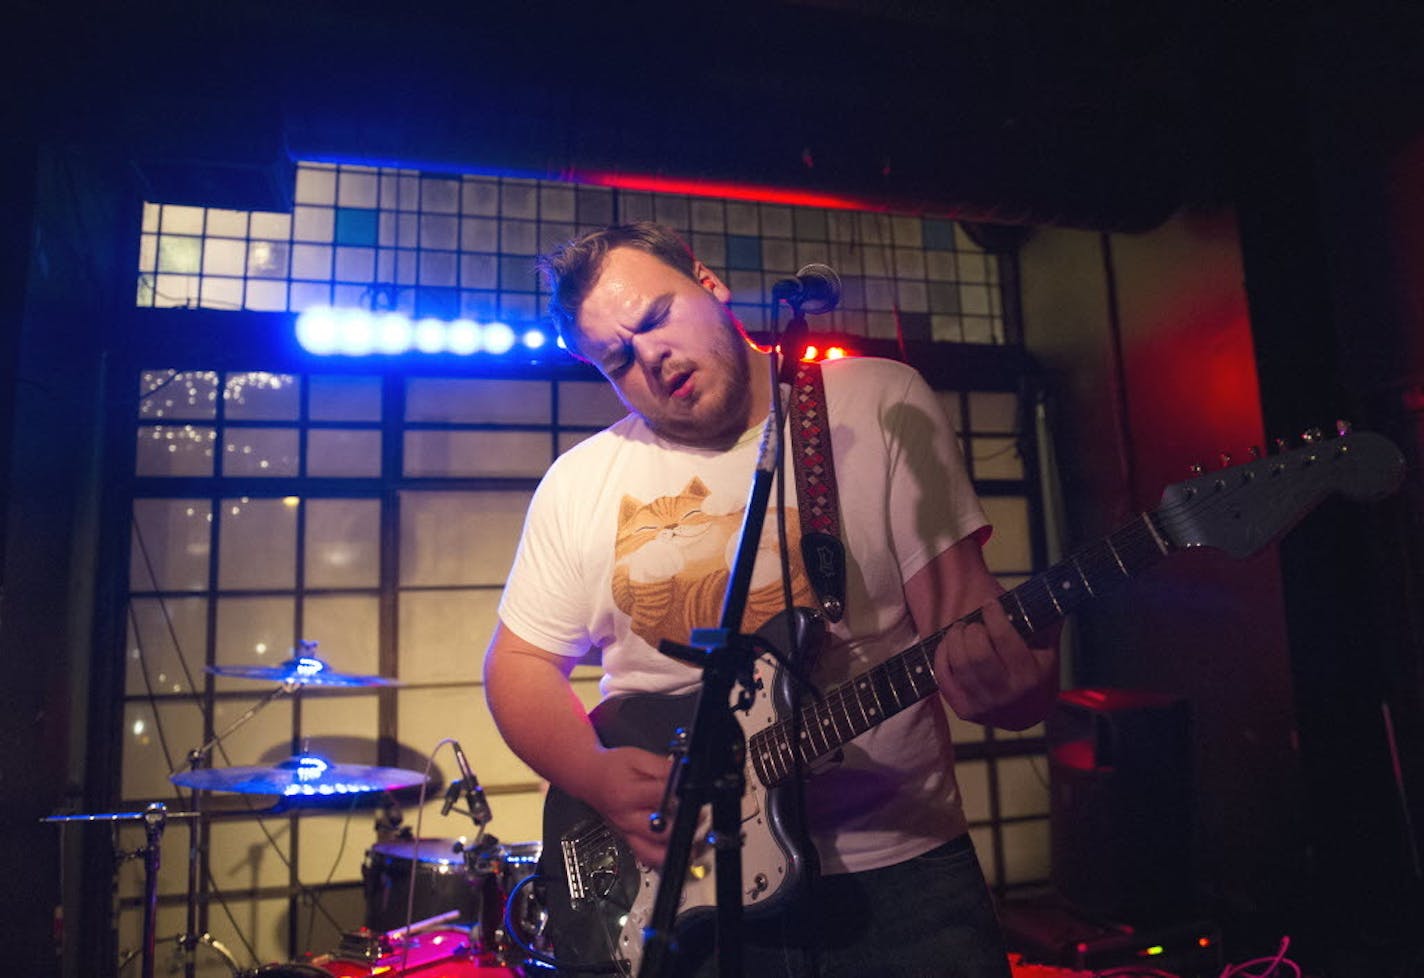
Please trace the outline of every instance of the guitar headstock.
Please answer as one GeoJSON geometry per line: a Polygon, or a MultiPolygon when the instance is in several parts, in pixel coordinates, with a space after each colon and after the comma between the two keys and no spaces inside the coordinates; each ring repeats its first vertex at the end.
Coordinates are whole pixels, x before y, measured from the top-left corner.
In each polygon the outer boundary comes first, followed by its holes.
{"type": "Polygon", "coordinates": [[[1317,435],[1299,447],[1195,477],[1167,488],[1154,518],[1176,547],[1213,547],[1239,558],[1255,552],[1291,527],[1328,496],[1338,493],[1357,500],[1378,499],[1395,491],[1404,479],[1404,458],[1396,446],[1379,434],[1355,431],[1324,440],[1317,435]]]}

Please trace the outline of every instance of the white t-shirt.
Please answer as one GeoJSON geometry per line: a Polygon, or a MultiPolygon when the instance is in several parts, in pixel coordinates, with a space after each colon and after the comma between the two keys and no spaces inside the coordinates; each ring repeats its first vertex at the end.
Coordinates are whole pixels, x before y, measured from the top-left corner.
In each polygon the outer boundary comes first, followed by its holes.
{"type": "MultiPolygon", "coordinates": [[[[689,692],[697,687],[700,671],[657,652],[660,638],[686,642],[692,628],[717,625],[761,441],[761,427],[749,431],[727,452],[692,449],[664,441],[632,414],[560,456],[536,490],[498,614],[518,636],[552,653],[578,657],[594,646],[602,650],[604,694],[689,692]]],[[[914,644],[917,638],[904,597],[902,584],[952,544],[987,527],[985,518],[966,473],[955,436],[929,387],[911,367],[893,361],[857,357],[822,364],[835,464],[842,536],[847,548],[846,613],[812,672],[822,688],[847,680],[914,644]]],[[[946,717],[937,697],[929,697],[845,744],[844,758],[809,778],[806,797],[811,827],[824,873],[859,871],[895,864],[965,831],[946,717]]],[[[742,627],[752,632],[783,607],[773,491],[742,627]]],[[[815,604],[800,563],[795,489],[788,455],[787,511],[794,597],[801,606],[815,604]]]]}

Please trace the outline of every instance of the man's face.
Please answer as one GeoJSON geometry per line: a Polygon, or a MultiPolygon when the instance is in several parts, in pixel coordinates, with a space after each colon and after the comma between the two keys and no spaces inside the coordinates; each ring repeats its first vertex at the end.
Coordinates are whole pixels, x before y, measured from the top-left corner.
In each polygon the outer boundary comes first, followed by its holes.
{"type": "Polygon", "coordinates": [[[625,404],[661,436],[693,447],[726,448],[757,421],[749,383],[749,347],[724,304],[730,294],[718,278],[698,262],[696,268],[697,282],[642,250],[626,247],[614,249],[605,258],[601,272],[580,307],[576,322],[577,350],[597,366],[625,404]]]}

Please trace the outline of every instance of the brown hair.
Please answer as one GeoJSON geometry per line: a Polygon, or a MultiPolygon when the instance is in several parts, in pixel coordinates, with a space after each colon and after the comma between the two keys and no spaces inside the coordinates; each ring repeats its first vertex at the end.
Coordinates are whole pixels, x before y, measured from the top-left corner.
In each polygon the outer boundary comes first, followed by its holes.
{"type": "Polygon", "coordinates": [[[582,303],[597,280],[609,252],[620,247],[635,248],[650,254],[672,268],[696,280],[695,270],[696,260],[687,244],[670,228],[651,222],[636,222],[611,226],[586,233],[559,246],[537,259],[537,266],[546,278],[551,293],[548,309],[555,326],[567,349],[578,356],[576,320],[582,303]]]}

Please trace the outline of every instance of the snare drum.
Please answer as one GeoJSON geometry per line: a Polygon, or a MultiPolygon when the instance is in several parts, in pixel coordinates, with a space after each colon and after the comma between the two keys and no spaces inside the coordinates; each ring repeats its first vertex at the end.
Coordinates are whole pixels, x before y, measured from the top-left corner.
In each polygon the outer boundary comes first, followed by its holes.
{"type": "Polygon", "coordinates": [[[452,910],[459,911],[458,921],[470,924],[480,921],[482,904],[481,881],[468,871],[464,854],[457,850],[459,839],[428,838],[419,840],[395,840],[375,843],[367,852],[363,868],[365,892],[365,926],[379,934],[406,926],[410,887],[413,879],[415,891],[410,921],[420,921],[452,910]]]}

